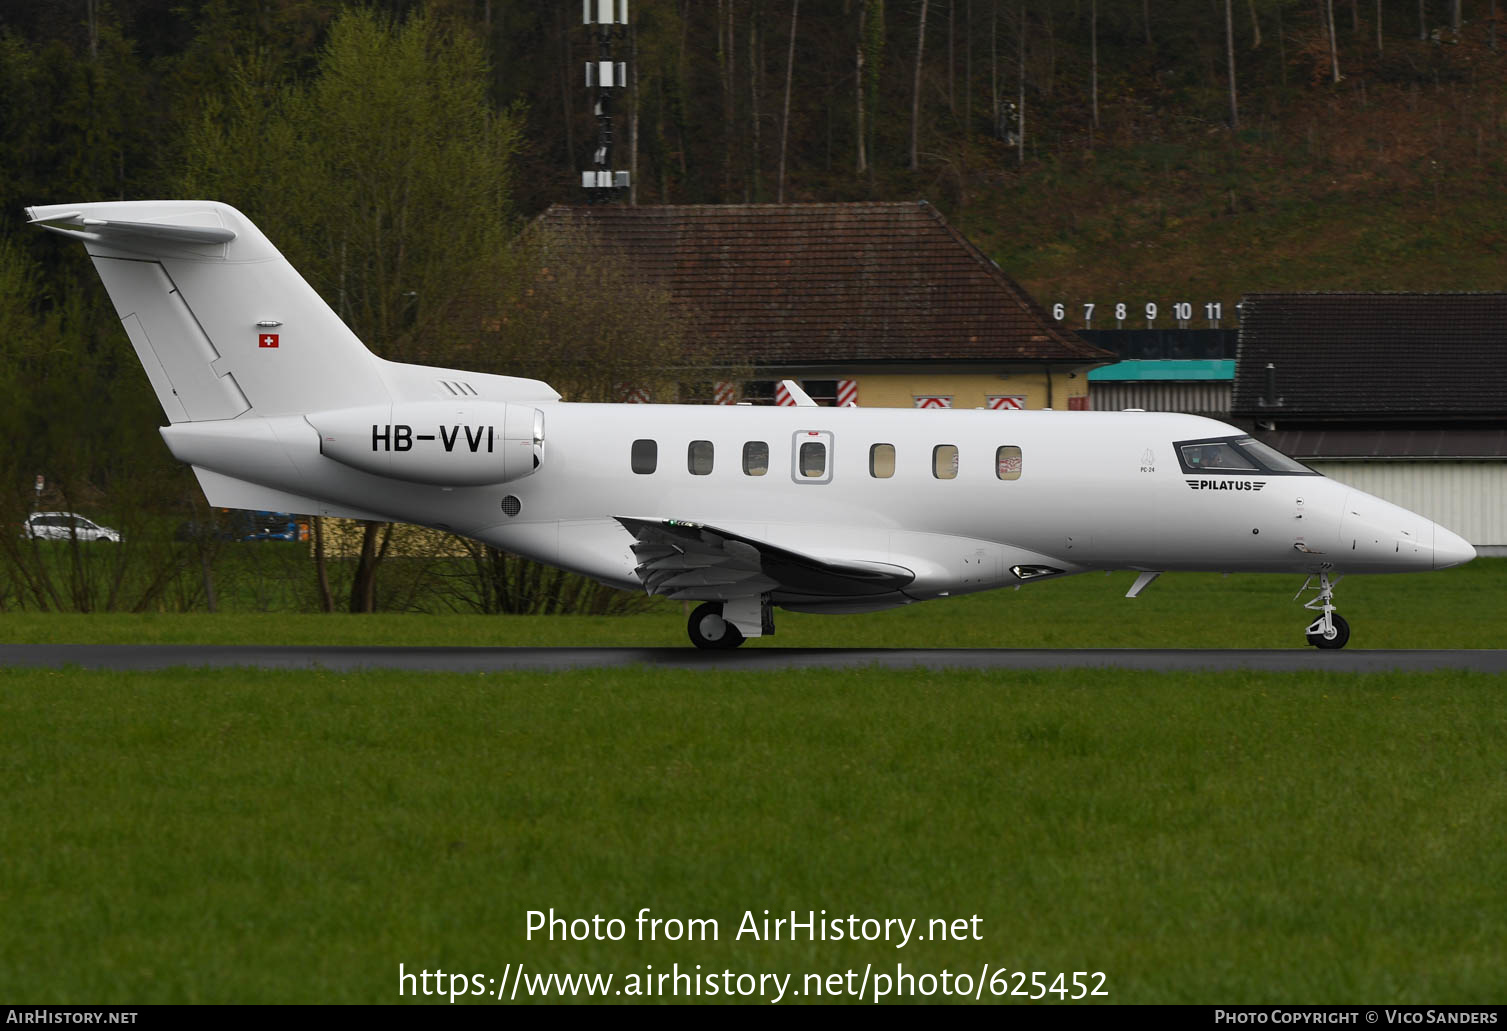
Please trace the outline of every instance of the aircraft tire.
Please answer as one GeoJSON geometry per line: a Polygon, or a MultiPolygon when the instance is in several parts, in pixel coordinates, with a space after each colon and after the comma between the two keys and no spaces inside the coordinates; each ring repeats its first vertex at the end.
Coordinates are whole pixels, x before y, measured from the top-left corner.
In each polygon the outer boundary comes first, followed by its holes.
{"type": "Polygon", "coordinates": [[[744,643],[744,635],[732,624],[721,619],[722,606],[714,602],[708,602],[700,605],[692,611],[688,621],[688,632],[693,645],[702,649],[725,650],[735,648],[744,643]],[[707,619],[710,615],[716,617],[715,621],[707,619]],[[716,628],[719,623],[721,628],[720,634],[716,628]]]}
{"type": "Polygon", "coordinates": [[[1350,638],[1350,629],[1347,621],[1337,613],[1332,616],[1336,633],[1333,639],[1325,638],[1320,632],[1306,635],[1309,643],[1319,649],[1330,650],[1343,648],[1350,638]]]}

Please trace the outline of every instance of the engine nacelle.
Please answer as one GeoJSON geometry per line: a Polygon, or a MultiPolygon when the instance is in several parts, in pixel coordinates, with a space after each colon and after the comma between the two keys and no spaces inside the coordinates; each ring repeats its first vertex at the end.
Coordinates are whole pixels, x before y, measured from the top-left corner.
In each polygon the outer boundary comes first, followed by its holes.
{"type": "Polygon", "coordinates": [[[493,402],[456,403],[440,402],[407,402],[309,414],[306,418],[319,434],[321,454],[351,467],[385,477],[443,486],[479,486],[506,482],[529,475],[541,464],[543,456],[543,413],[531,406],[493,402]]]}

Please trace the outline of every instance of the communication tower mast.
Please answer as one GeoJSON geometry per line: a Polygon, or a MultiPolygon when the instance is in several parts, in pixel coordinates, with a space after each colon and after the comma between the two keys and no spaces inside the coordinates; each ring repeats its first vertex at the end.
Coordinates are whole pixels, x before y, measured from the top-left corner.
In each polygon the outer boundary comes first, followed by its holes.
{"type": "Polygon", "coordinates": [[[591,168],[582,172],[582,187],[587,190],[589,203],[606,203],[619,198],[630,185],[630,172],[612,169],[614,141],[612,114],[614,100],[627,86],[627,63],[613,60],[612,43],[626,39],[628,31],[628,0],[583,0],[583,22],[597,45],[597,57],[585,65],[586,87],[595,90],[594,111],[598,126],[598,135],[591,168]]]}

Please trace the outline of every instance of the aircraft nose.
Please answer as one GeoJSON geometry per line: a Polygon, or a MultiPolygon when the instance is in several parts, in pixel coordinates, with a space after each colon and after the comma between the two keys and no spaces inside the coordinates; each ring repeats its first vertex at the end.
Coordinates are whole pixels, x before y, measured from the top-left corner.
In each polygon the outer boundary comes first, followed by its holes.
{"type": "Polygon", "coordinates": [[[1470,561],[1476,557],[1476,552],[1473,546],[1455,533],[1435,524],[1433,550],[1433,568],[1444,569],[1463,564],[1470,561]]]}

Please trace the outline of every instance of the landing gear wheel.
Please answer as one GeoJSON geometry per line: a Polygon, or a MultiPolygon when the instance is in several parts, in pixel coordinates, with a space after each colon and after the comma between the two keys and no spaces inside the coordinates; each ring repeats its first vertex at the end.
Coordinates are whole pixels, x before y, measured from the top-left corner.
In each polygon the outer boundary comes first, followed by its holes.
{"type": "Polygon", "coordinates": [[[735,648],[744,643],[744,635],[731,623],[722,618],[722,604],[707,601],[692,611],[688,623],[688,633],[693,644],[698,648],[725,650],[735,648]]]}
{"type": "Polygon", "coordinates": [[[1338,649],[1344,647],[1350,636],[1350,629],[1347,621],[1341,616],[1336,613],[1331,615],[1333,628],[1332,636],[1326,636],[1321,630],[1315,631],[1311,630],[1306,634],[1308,642],[1315,647],[1322,649],[1338,649]]]}
{"type": "MultiPolygon", "coordinates": [[[[1336,575],[1332,580],[1329,571],[1320,571],[1316,598],[1304,603],[1304,608],[1319,612],[1320,616],[1305,629],[1305,636],[1310,644],[1321,649],[1329,650],[1343,648],[1350,636],[1349,624],[1335,611],[1334,598],[1334,588],[1342,577],[1336,575]]],[[[1295,598],[1312,589],[1313,576],[1309,575],[1295,598]]]]}

